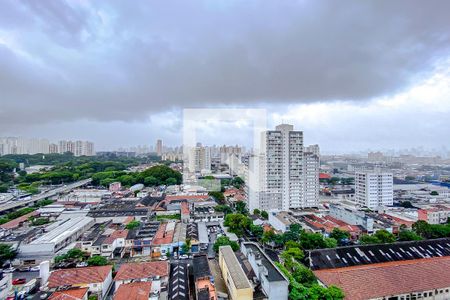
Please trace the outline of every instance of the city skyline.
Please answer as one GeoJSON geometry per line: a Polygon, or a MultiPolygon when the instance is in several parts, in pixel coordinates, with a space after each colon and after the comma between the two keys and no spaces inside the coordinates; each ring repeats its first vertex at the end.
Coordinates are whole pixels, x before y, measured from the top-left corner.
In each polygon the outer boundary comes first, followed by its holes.
{"type": "MultiPolygon", "coordinates": [[[[178,144],[181,139],[182,110],[186,108],[264,108],[268,110],[269,129],[284,121],[308,133],[307,143],[321,145],[324,152],[349,152],[367,149],[400,149],[425,145],[431,148],[440,148],[449,127],[450,97],[450,28],[447,15],[449,3],[443,1],[430,6],[418,1],[398,1],[394,4],[355,1],[349,11],[345,5],[310,2],[287,3],[269,2],[263,5],[256,2],[180,2],[168,11],[166,6],[160,3],[146,4],[80,2],[36,3],[5,1],[0,16],[0,64],[3,70],[0,85],[0,136],[41,136],[54,140],[66,138],[96,141],[99,150],[112,149],[118,142],[115,137],[120,136],[120,143],[125,147],[140,144],[163,137],[168,145],[178,144]]],[[[211,144],[242,144],[248,139],[243,130],[239,136],[225,134],[238,128],[229,126],[215,127],[204,135],[222,139],[211,144]]]]}

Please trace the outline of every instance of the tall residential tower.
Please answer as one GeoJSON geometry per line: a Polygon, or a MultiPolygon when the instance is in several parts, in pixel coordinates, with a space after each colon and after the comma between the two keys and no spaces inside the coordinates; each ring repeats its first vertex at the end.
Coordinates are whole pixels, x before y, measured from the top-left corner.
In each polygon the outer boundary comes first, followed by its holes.
{"type": "Polygon", "coordinates": [[[319,201],[318,197],[319,193],[319,149],[318,144],[304,148],[303,143],[303,131],[295,131],[292,125],[285,124],[281,124],[274,129],[263,133],[262,141],[261,154],[259,158],[259,166],[258,170],[259,176],[257,188],[248,186],[248,206],[251,211],[256,208],[264,210],[288,210],[292,208],[301,208],[317,206],[319,201]]]}

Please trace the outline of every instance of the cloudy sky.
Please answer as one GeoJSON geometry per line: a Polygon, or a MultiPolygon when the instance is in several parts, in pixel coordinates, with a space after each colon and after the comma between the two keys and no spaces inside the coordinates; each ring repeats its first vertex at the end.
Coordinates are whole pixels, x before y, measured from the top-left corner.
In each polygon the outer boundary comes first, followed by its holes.
{"type": "MultiPolygon", "coordinates": [[[[122,1],[2,0],[0,12],[0,136],[44,137],[53,140],[66,138],[94,140],[97,149],[108,149],[141,144],[153,144],[157,137],[172,145],[182,144],[182,111],[186,108],[252,108],[267,109],[268,127],[284,121],[305,132],[305,143],[319,143],[326,152],[336,152],[423,146],[427,148],[450,147],[450,1],[251,1],[216,0],[204,1],[122,1]]],[[[205,126],[205,132],[200,135],[205,143],[248,143],[249,131],[238,124],[214,122],[205,126]]]]}

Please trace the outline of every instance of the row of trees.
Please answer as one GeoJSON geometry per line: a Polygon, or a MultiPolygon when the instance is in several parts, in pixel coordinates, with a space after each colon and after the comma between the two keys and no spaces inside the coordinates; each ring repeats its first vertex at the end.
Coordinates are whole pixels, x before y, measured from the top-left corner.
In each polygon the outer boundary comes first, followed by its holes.
{"type": "Polygon", "coordinates": [[[113,182],[120,181],[122,185],[127,186],[131,186],[135,184],[141,183],[146,186],[150,186],[169,185],[181,184],[182,180],[182,176],[180,172],[174,170],[167,166],[163,165],[158,165],[150,168],[141,172],[110,171],[105,171],[97,173],[92,176],[93,184],[104,186],[108,186],[113,182]]]}
{"type": "Polygon", "coordinates": [[[87,262],[88,266],[100,266],[107,265],[109,264],[108,260],[104,257],[100,256],[94,256],[90,257],[89,253],[83,251],[77,248],[72,248],[74,249],[71,249],[65,254],[58,256],[55,257],[54,260],[56,264],[67,264],[67,263],[71,264],[81,262],[87,262]]]}

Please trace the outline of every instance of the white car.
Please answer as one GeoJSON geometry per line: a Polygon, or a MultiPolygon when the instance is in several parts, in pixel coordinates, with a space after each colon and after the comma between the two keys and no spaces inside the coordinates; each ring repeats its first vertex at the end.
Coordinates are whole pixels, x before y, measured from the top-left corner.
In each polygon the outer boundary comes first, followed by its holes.
{"type": "Polygon", "coordinates": [[[30,271],[34,272],[32,271],[40,271],[40,267],[38,264],[37,266],[32,267],[31,266],[30,271]]]}
{"type": "Polygon", "coordinates": [[[11,267],[3,269],[3,272],[8,273],[12,273],[17,269],[15,268],[11,266],[11,267]]]}
{"type": "Polygon", "coordinates": [[[168,260],[167,256],[162,256],[158,259],[161,261],[167,261],[168,260]]]}
{"type": "Polygon", "coordinates": [[[188,255],[184,254],[182,255],[180,255],[179,258],[182,259],[187,259],[190,257],[188,255]]]}

